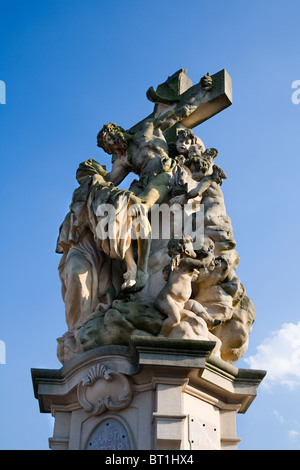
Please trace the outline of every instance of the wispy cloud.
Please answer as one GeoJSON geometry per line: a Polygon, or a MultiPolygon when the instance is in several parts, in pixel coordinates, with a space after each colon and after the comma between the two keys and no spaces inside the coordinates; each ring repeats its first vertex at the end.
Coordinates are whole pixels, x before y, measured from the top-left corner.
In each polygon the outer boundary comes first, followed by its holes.
{"type": "Polygon", "coordinates": [[[290,430],[288,433],[289,437],[291,441],[297,441],[300,435],[300,433],[298,431],[294,430],[290,430]]]}
{"type": "Polygon", "coordinates": [[[251,369],[262,369],[267,370],[267,374],[262,384],[266,386],[271,386],[274,384],[287,386],[292,389],[300,384],[300,320],[297,324],[289,323],[284,323],[280,329],[275,331],[258,346],[256,354],[244,359],[251,369]]]}
{"type": "Polygon", "coordinates": [[[282,424],[284,423],[284,419],[282,415],[276,410],[274,409],[272,414],[275,416],[278,421],[282,424]]]}
{"type": "MultiPolygon", "coordinates": [[[[300,441],[300,432],[294,428],[292,429],[287,430],[287,426],[291,426],[291,423],[286,423],[286,421],[282,415],[278,410],[274,409],[273,408],[272,414],[276,419],[282,429],[286,431],[283,432],[286,432],[289,440],[292,445],[298,444],[300,441]]],[[[297,422],[295,423],[294,421],[293,426],[299,427],[297,422]]],[[[288,421],[290,421],[290,417],[289,416],[288,421]]]]}

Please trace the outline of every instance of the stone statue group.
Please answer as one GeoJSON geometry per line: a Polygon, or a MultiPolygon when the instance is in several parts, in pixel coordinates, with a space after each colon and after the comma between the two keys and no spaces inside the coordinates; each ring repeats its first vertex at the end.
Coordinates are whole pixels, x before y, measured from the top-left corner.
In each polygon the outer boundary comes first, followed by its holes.
{"type": "MultiPolygon", "coordinates": [[[[147,96],[156,103],[154,113],[128,131],[112,123],[103,126],[97,137],[97,145],[112,156],[112,167],[109,173],[104,166],[91,159],[79,164],[76,176],[79,185],[73,194],[70,210],[60,228],[56,251],[62,255],[59,269],[68,330],[58,340],[57,357],[64,364],[81,353],[100,346],[113,345],[128,345],[133,335],[170,338],[215,341],[213,353],[229,363],[234,363],[243,356],[248,346],[248,336],[255,318],[255,309],[236,273],[239,260],[230,219],[227,214],[221,185],[227,174],[215,162],[218,152],[215,148],[205,148],[204,144],[184,122],[197,110],[214,85],[213,78],[206,74],[196,87],[187,88],[182,98],[163,98],[150,89],[147,96]],[[131,173],[138,177],[132,181],[128,189],[120,189],[119,185],[131,173]],[[161,221],[157,230],[157,215],[161,221]]],[[[177,75],[172,77],[171,85],[179,79],[177,75]]]]}

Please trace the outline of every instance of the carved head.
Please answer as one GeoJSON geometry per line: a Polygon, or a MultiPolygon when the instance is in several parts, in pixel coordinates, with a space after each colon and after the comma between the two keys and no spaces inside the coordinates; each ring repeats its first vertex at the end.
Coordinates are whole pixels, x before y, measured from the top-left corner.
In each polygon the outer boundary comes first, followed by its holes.
{"type": "Polygon", "coordinates": [[[197,255],[197,259],[201,259],[205,258],[214,254],[215,245],[213,241],[208,236],[204,236],[202,237],[197,239],[196,241],[197,249],[195,249],[196,255],[197,255]]]}
{"type": "Polygon", "coordinates": [[[188,153],[188,157],[185,164],[191,170],[194,180],[198,182],[205,176],[210,174],[213,172],[213,168],[214,160],[218,153],[217,149],[211,148],[204,150],[202,146],[198,144],[193,144],[189,149],[188,153]]]}
{"type": "Polygon", "coordinates": [[[189,150],[190,146],[196,143],[196,137],[193,132],[189,129],[180,129],[177,134],[176,143],[176,148],[179,154],[187,155],[189,150]]]}
{"type": "Polygon", "coordinates": [[[97,136],[97,145],[103,149],[106,153],[111,154],[117,154],[118,156],[122,156],[126,153],[130,143],[133,137],[128,131],[126,131],[121,127],[113,123],[108,124],[103,126],[103,127],[97,136]]]}
{"type": "Polygon", "coordinates": [[[217,184],[222,185],[223,179],[227,179],[227,175],[225,173],[222,169],[222,168],[217,165],[213,165],[213,171],[212,176],[214,180],[217,184]]]}
{"type": "Polygon", "coordinates": [[[185,164],[190,170],[192,174],[192,177],[195,181],[200,182],[203,177],[207,175],[211,172],[211,166],[208,161],[204,158],[196,156],[191,156],[185,163],[185,164]]]}
{"type": "Polygon", "coordinates": [[[186,256],[191,258],[195,258],[196,254],[193,247],[193,238],[189,236],[184,236],[180,239],[171,239],[168,244],[168,254],[171,258],[175,258],[177,255],[186,256]]]}

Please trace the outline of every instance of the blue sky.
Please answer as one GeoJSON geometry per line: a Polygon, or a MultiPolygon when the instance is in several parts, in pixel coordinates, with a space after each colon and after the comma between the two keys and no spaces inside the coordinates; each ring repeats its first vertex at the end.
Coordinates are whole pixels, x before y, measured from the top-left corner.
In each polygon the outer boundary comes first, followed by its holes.
{"type": "Polygon", "coordinates": [[[236,365],[268,370],[268,375],[258,390],[258,395],[246,414],[237,416],[238,434],[242,439],[239,449],[300,449],[300,412],[299,408],[300,374],[299,255],[299,193],[300,105],[292,103],[292,83],[300,78],[299,46],[300,42],[299,0],[205,1],[154,0],[150,2],[131,0],[104,1],[100,0],[0,0],[0,79],[6,83],[6,104],[0,104],[1,214],[1,242],[2,250],[0,275],[1,295],[0,340],[6,345],[6,364],[0,364],[0,449],[47,449],[53,426],[52,418],[39,413],[38,402],[33,398],[30,368],[60,368],[60,364],[56,357],[56,340],[66,329],[57,268],[59,257],[55,252],[58,229],[67,211],[76,182],[75,173],[79,163],[92,157],[109,167],[109,158],[96,146],[96,136],[103,124],[112,121],[127,129],[152,111],[152,104],[146,99],[145,92],[151,86],[155,87],[180,68],[186,68],[194,84],[207,72],[213,74],[225,67],[233,81],[233,105],[194,130],[207,146],[219,149],[219,162],[229,178],[222,185],[228,214],[231,218],[241,260],[237,272],[258,311],[246,356],[236,365]]]}

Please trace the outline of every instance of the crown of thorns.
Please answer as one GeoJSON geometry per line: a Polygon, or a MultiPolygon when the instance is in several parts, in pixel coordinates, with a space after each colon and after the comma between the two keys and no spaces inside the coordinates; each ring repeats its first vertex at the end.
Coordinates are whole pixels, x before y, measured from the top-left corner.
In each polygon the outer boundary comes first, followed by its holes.
{"type": "Polygon", "coordinates": [[[129,132],[124,130],[121,126],[118,126],[114,123],[108,123],[110,124],[105,124],[98,134],[97,137],[97,146],[98,146],[105,149],[107,147],[107,143],[105,141],[105,136],[110,135],[114,142],[117,143],[124,144],[122,145],[128,146],[131,140],[132,140],[132,136],[129,132]]]}

